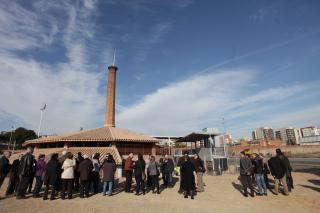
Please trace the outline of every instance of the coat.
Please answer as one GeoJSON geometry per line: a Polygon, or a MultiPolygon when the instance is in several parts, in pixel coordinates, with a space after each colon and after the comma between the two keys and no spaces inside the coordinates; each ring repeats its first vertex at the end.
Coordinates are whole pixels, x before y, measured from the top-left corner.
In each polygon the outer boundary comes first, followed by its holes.
{"type": "Polygon", "coordinates": [[[79,168],[78,170],[80,174],[80,180],[82,181],[86,181],[90,180],[91,171],[93,170],[93,165],[91,160],[89,159],[85,159],[79,164],[79,168]]]}
{"type": "Polygon", "coordinates": [[[116,167],[115,163],[109,162],[104,162],[102,166],[103,178],[101,179],[105,182],[110,181],[114,181],[114,177],[116,169],[116,167]]]}
{"type": "Polygon", "coordinates": [[[195,159],[193,159],[192,162],[193,163],[197,173],[198,172],[204,173],[206,171],[205,168],[203,160],[202,160],[199,158],[195,159]]]}
{"type": "Polygon", "coordinates": [[[185,191],[195,190],[196,189],[195,184],[195,180],[194,173],[196,169],[195,168],[193,163],[189,160],[183,163],[182,164],[180,169],[181,173],[181,188],[185,191]]]}
{"type": "Polygon", "coordinates": [[[243,158],[240,158],[240,175],[251,175],[252,173],[252,171],[253,167],[252,162],[249,158],[245,157],[241,157],[243,158]]]}
{"type": "Polygon", "coordinates": [[[164,160],[163,168],[163,172],[166,173],[172,173],[174,170],[174,165],[173,160],[169,158],[168,160],[164,160]]]}
{"type": "Polygon", "coordinates": [[[20,162],[19,167],[19,175],[25,177],[34,177],[35,171],[35,163],[36,163],[33,155],[29,153],[23,155],[20,162]]]}
{"type": "Polygon", "coordinates": [[[76,164],[75,160],[71,159],[69,159],[67,158],[63,163],[62,167],[63,171],[61,175],[61,178],[64,179],[73,179],[74,177],[74,171],[76,164]]]}
{"type": "Polygon", "coordinates": [[[253,161],[253,163],[254,169],[253,169],[255,174],[263,174],[264,172],[263,159],[259,157],[256,157],[253,161]]]}
{"type": "Polygon", "coordinates": [[[43,180],[45,185],[54,185],[56,184],[59,177],[60,172],[61,174],[61,169],[60,164],[58,160],[50,160],[46,165],[44,176],[43,180]]]}
{"type": "Polygon", "coordinates": [[[283,178],[286,173],[286,167],[284,163],[279,157],[280,156],[277,156],[270,158],[268,162],[269,168],[272,175],[273,176],[277,179],[279,179],[283,178]]]}
{"type": "Polygon", "coordinates": [[[138,160],[135,162],[134,171],[135,176],[142,176],[142,174],[145,174],[145,170],[146,164],[144,160],[138,160]]]}
{"type": "Polygon", "coordinates": [[[124,170],[127,171],[132,171],[134,167],[133,164],[132,158],[128,157],[125,162],[124,170]]]}
{"type": "Polygon", "coordinates": [[[38,160],[36,164],[36,169],[35,176],[41,177],[43,174],[46,166],[46,162],[43,160],[38,160]]]}
{"type": "Polygon", "coordinates": [[[0,174],[5,176],[9,173],[10,169],[10,167],[9,160],[4,156],[3,155],[0,159],[0,174]]]}

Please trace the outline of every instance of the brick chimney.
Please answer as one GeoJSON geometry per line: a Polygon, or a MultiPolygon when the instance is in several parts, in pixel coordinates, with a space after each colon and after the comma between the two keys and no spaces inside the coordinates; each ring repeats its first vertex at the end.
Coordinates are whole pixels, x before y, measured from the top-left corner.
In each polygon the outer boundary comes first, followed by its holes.
{"type": "Polygon", "coordinates": [[[115,65],[112,65],[108,67],[108,82],[107,87],[106,106],[105,119],[104,126],[113,127],[115,127],[115,101],[116,81],[116,73],[118,69],[115,65]]]}

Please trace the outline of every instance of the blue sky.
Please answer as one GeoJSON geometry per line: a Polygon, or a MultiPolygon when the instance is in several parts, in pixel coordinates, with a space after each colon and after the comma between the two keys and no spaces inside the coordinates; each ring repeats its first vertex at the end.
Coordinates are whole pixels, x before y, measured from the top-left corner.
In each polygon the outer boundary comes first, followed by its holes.
{"type": "Polygon", "coordinates": [[[11,125],[37,129],[41,107],[45,102],[48,106],[44,115],[42,130],[43,134],[54,134],[98,127],[103,125],[107,76],[106,70],[112,61],[113,48],[117,48],[116,63],[119,68],[117,83],[117,126],[152,135],[182,135],[208,127],[216,127],[223,131],[222,118],[225,118],[225,129],[236,137],[251,136],[251,129],[262,126],[270,126],[274,128],[294,126],[320,125],[320,60],[320,2],[316,0],[267,1],[247,0],[240,1],[178,0],[136,0],[36,1],[12,1],[0,0],[0,98],[0,130],[9,130],[11,125]]]}

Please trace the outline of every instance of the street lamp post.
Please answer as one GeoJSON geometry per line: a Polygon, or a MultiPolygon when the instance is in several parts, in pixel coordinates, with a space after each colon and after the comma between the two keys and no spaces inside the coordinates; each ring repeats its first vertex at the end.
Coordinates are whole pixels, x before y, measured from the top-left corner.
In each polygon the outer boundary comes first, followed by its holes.
{"type": "Polygon", "coordinates": [[[14,128],[14,126],[10,127],[12,128],[11,131],[10,137],[8,145],[8,150],[10,150],[10,148],[12,137],[13,132],[14,128]]]}
{"type": "Polygon", "coordinates": [[[43,112],[46,108],[47,105],[45,103],[44,105],[40,110],[40,118],[38,132],[38,137],[40,137],[41,126],[43,117],[43,112]]]}

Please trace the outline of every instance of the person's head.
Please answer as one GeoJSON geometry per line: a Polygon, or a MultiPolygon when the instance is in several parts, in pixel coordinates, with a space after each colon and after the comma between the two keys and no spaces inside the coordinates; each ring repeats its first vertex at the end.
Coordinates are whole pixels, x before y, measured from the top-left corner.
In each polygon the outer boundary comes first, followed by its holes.
{"type": "Polygon", "coordinates": [[[67,158],[69,159],[73,159],[73,154],[70,152],[69,151],[66,155],[67,158]]]}
{"type": "Polygon", "coordinates": [[[77,153],[78,157],[81,157],[83,155],[81,154],[83,153],[79,152],[77,153]]]}
{"type": "Polygon", "coordinates": [[[143,155],[142,154],[138,154],[138,160],[141,161],[143,160],[143,155]]]}
{"type": "Polygon", "coordinates": [[[90,157],[86,154],[84,154],[83,157],[84,159],[88,159],[90,157]]]}
{"type": "Polygon", "coordinates": [[[183,154],[184,156],[188,156],[188,151],[184,151],[183,154]]]}
{"type": "Polygon", "coordinates": [[[29,146],[28,148],[27,146],[27,153],[32,154],[34,150],[33,147],[29,146]]]}
{"type": "Polygon", "coordinates": [[[198,154],[194,154],[194,159],[198,159],[199,158],[198,154]]]}
{"type": "Polygon", "coordinates": [[[0,155],[3,155],[3,151],[1,149],[0,151],[0,155]]]}
{"type": "Polygon", "coordinates": [[[150,162],[155,162],[155,156],[150,156],[150,162]]]}
{"type": "Polygon", "coordinates": [[[45,159],[45,155],[44,154],[40,154],[38,158],[38,160],[44,160],[45,159]]]}
{"type": "Polygon", "coordinates": [[[113,157],[110,153],[107,157],[107,162],[112,163],[114,160],[113,161],[113,157]]]}
{"type": "Polygon", "coordinates": [[[165,157],[166,161],[167,160],[169,159],[169,155],[166,154],[165,157]]]}
{"type": "Polygon", "coordinates": [[[240,154],[241,157],[245,157],[246,156],[244,151],[241,151],[240,154]]]}
{"type": "Polygon", "coordinates": [[[278,155],[282,155],[282,153],[281,149],[276,149],[276,154],[278,155]]]}
{"type": "Polygon", "coordinates": [[[131,158],[133,158],[133,153],[130,153],[129,156],[131,158]]]}
{"type": "Polygon", "coordinates": [[[9,159],[11,155],[11,152],[10,151],[6,151],[2,154],[8,159],[9,159]]]}
{"type": "Polygon", "coordinates": [[[57,160],[58,158],[58,153],[53,153],[51,156],[51,160],[57,160]]]}
{"type": "Polygon", "coordinates": [[[98,160],[100,157],[100,153],[96,153],[93,155],[93,159],[94,159],[98,160]]]}
{"type": "Polygon", "coordinates": [[[62,153],[63,156],[66,156],[67,152],[66,150],[63,150],[62,153]]]}

